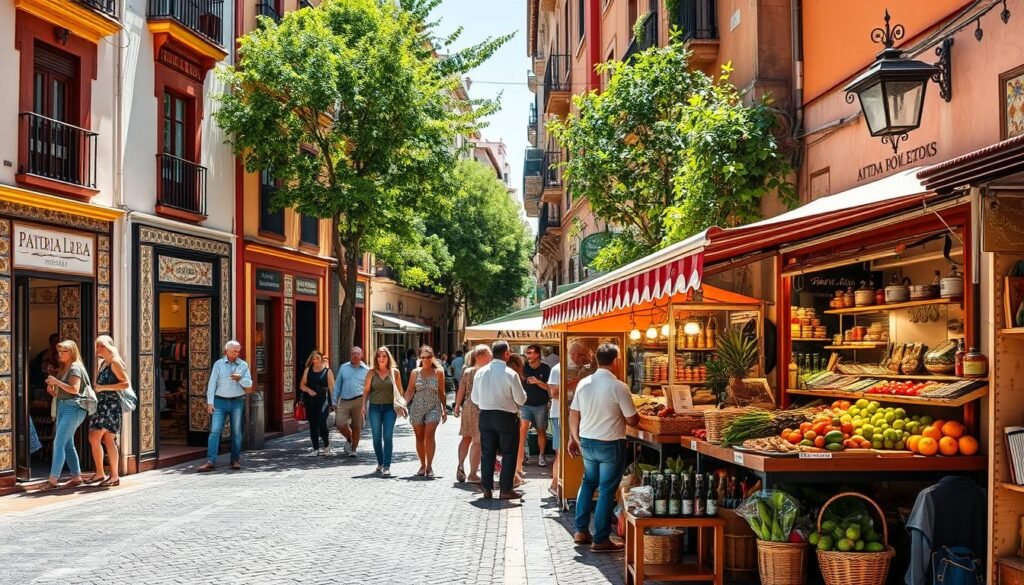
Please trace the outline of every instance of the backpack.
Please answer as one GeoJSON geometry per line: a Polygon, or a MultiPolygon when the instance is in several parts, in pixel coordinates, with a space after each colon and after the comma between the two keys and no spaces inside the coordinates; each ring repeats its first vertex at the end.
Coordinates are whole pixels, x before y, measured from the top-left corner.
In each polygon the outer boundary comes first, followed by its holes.
{"type": "Polygon", "coordinates": [[[953,547],[942,546],[941,550],[932,553],[932,585],[985,585],[985,567],[969,548],[957,546],[953,547]]]}

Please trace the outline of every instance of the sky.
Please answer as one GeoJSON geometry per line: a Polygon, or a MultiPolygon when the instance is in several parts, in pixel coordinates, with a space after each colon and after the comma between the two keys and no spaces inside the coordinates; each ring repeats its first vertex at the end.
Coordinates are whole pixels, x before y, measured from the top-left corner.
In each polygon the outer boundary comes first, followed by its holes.
{"type": "Polygon", "coordinates": [[[445,0],[434,12],[435,19],[440,19],[438,34],[446,35],[461,26],[465,29],[455,48],[462,47],[504,34],[515,33],[514,37],[499,49],[492,58],[468,75],[471,81],[469,93],[472,98],[496,98],[500,95],[501,109],[486,120],[490,124],[482,130],[482,137],[488,140],[500,140],[506,143],[511,167],[511,186],[515,188],[521,201],[524,152],[528,145],[526,135],[530,104],[535,99],[526,84],[530,61],[527,53],[526,0],[445,0]]]}

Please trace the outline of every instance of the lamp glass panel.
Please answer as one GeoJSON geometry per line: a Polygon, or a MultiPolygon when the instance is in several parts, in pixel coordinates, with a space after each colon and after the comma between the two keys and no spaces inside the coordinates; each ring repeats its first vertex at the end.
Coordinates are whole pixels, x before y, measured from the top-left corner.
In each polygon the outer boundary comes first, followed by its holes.
{"type": "Polygon", "coordinates": [[[885,110],[886,104],[883,97],[882,86],[880,81],[858,92],[863,112],[871,134],[876,135],[881,132],[885,131],[887,124],[887,118],[885,110]]]}
{"type": "Polygon", "coordinates": [[[924,87],[928,80],[922,81],[890,81],[885,84],[886,101],[890,117],[890,127],[894,129],[913,129],[919,127],[924,93],[924,87]]]}

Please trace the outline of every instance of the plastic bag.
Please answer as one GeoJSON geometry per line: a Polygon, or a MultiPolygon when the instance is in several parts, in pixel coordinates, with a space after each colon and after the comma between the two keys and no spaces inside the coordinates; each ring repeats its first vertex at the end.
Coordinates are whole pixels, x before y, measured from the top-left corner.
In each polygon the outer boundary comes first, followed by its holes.
{"type": "Polygon", "coordinates": [[[634,487],[630,489],[626,497],[626,508],[629,513],[635,517],[642,518],[651,517],[653,509],[654,491],[653,487],[649,486],[634,487]]]}
{"type": "Polygon", "coordinates": [[[776,542],[786,542],[795,523],[799,509],[799,502],[787,493],[780,490],[763,490],[747,498],[736,510],[738,514],[747,520],[752,529],[760,540],[776,542]]]}

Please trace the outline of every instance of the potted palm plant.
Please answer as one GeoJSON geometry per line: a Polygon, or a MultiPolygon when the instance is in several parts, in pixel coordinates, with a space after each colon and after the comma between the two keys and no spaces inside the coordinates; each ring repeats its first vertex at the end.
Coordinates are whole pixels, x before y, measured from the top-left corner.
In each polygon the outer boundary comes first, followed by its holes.
{"type": "Polygon", "coordinates": [[[717,358],[729,379],[729,387],[733,395],[742,394],[744,386],[742,379],[748,377],[750,371],[758,361],[758,347],[757,340],[746,337],[741,327],[731,326],[718,336],[716,344],[717,358]]]}

